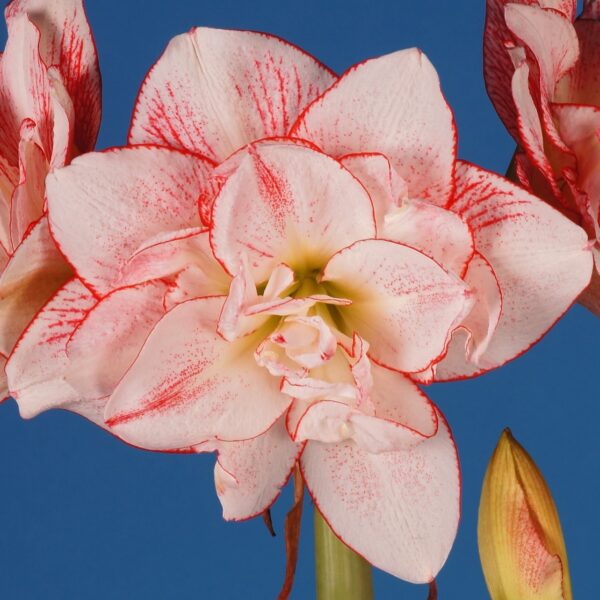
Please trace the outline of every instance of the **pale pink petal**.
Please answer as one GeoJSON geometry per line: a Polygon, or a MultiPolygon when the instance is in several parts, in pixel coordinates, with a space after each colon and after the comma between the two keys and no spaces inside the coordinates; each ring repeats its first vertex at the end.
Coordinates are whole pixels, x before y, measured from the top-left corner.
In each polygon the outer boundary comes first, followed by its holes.
{"type": "Polygon", "coordinates": [[[385,218],[383,227],[379,231],[380,237],[405,244],[418,250],[432,258],[446,269],[458,275],[462,276],[473,254],[473,241],[471,233],[467,225],[459,216],[452,212],[429,203],[416,200],[406,200],[402,207],[390,212],[385,218]]]}
{"type": "Polygon", "coordinates": [[[335,80],[333,73],[313,58],[290,44],[272,36],[251,32],[198,28],[172,39],[164,53],[148,74],[138,97],[129,138],[131,143],[154,143],[194,151],[219,162],[244,145],[261,138],[286,135],[301,111],[335,80]]]}
{"type": "Polygon", "coordinates": [[[223,517],[227,520],[239,521],[251,518],[262,513],[274,503],[290,475],[303,446],[291,441],[285,428],[284,419],[280,418],[267,432],[255,438],[239,442],[217,442],[218,461],[215,466],[215,487],[223,508],[223,517]]]}
{"type": "Polygon", "coordinates": [[[431,259],[408,246],[385,240],[367,240],[356,243],[333,256],[323,272],[322,281],[327,287],[331,286],[340,294],[351,299],[353,304],[343,309],[344,326],[351,332],[355,331],[370,344],[370,356],[376,361],[403,372],[415,372],[425,369],[444,352],[452,331],[460,322],[470,306],[468,289],[458,277],[447,272],[431,259]]]}
{"type": "Polygon", "coordinates": [[[281,263],[303,273],[323,266],[329,257],[337,251],[357,240],[374,237],[375,229],[372,204],[366,191],[354,177],[336,161],[320,153],[299,145],[267,142],[250,146],[239,168],[228,180],[215,201],[211,234],[211,241],[215,255],[230,272],[235,272],[241,255],[247,254],[255,281],[266,281],[274,268],[281,263]]]}
{"type": "MultiPolygon", "coordinates": [[[[514,47],[516,41],[506,25],[504,13],[507,4],[515,4],[514,0],[487,0],[485,31],[484,36],[484,72],[487,91],[500,117],[511,134],[518,140],[516,108],[511,93],[511,83],[515,67],[508,50],[514,47]]],[[[540,0],[536,4],[543,8],[549,8],[562,12],[571,22],[574,17],[577,4],[576,0],[540,0]]],[[[530,4],[529,1],[520,0],[517,5],[530,4]]]]}
{"type": "Polygon", "coordinates": [[[576,32],[569,18],[554,10],[543,10],[538,7],[514,3],[508,3],[505,8],[504,13],[507,26],[517,40],[526,46],[535,59],[539,68],[542,87],[542,91],[548,99],[553,97],[555,86],[561,77],[574,66],[579,55],[579,46],[576,32]]]}
{"type": "Polygon", "coordinates": [[[7,359],[5,355],[0,354],[0,402],[6,400],[9,396],[7,379],[5,369],[7,359]]]}
{"type": "Polygon", "coordinates": [[[496,276],[488,262],[481,255],[477,253],[470,262],[464,279],[473,291],[475,302],[472,309],[453,336],[446,355],[442,361],[434,366],[434,374],[440,379],[447,379],[475,374],[489,366],[482,358],[493,338],[501,316],[502,306],[502,295],[496,276]]]}
{"type": "Polygon", "coordinates": [[[225,272],[219,263],[213,257],[209,242],[209,232],[201,228],[191,228],[172,232],[161,233],[145,241],[132,255],[124,266],[119,285],[132,285],[156,279],[173,279],[174,275],[190,267],[195,267],[195,276],[197,280],[195,288],[195,292],[198,296],[221,295],[228,292],[231,279],[225,272]]]}
{"type": "Polygon", "coordinates": [[[26,119],[32,120],[35,124],[38,136],[35,141],[44,151],[49,158],[51,154],[52,142],[52,130],[51,99],[46,67],[42,61],[39,51],[40,35],[35,25],[24,14],[8,20],[8,42],[0,60],[0,132],[0,153],[12,164],[17,164],[19,133],[22,122],[26,119]]]}
{"type": "Polygon", "coordinates": [[[36,142],[37,137],[37,128],[33,121],[27,120],[22,123],[19,146],[19,169],[20,173],[19,184],[15,189],[12,197],[10,219],[10,234],[12,247],[18,246],[28,230],[34,222],[39,220],[42,215],[44,207],[45,180],[48,169],[48,163],[44,152],[36,142]]]}
{"type": "Polygon", "coordinates": [[[51,230],[57,242],[82,279],[96,290],[104,293],[109,291],[126,265],[127,261],[143,242],[157,234],[200,225],[197,204],[207,174],[211,167],[204,159],[172,150],[153,147],[132,147],[87,154],[76,158],[70,166],[55,171],[49,175],[46,184],[51,230]]]}
{"type": "Polygon", "coordinates": [[[75,114],[75,141],[78,151],[83,153],[93,149],[99,129],[101,113],[101,83],[96,49],[85,13],[82,0],[13,0],[7,8],[6,17],[9,22],[25,13],[40,31],[40,39],[39,50],[42,60],[47,67],[56,66],[60,72],[69,96],[72,100],[75,114]]]}
{"type": "Polygon", "coordinates": [[[587,209],[588,214],[583,214],[592,224],[595,236],[600,236],[600,230],[598,220],[600,205],[600,107],[592,106],[562,105],[554,105],[553,109],[562,136],[574,153],[577,159],[577,178],[576,185],[587,195],[585,207],[581,206],[579,210],[587,209]]]}
{"type": "MultiPolygon", "coordinates": [[[[10,215],[12,196],[15,188],[19,183],[19,170],[17,165],[13,166],[5,158],[0,155],[0,244],[2,248],[0,255],[6,257],[11,253],[13,248],[10,236],[10,215]]],[[[3,269],[4,264],[0,263],[3,269]]]]}
{"type": "Polygon", "coordinates": [[[227,343],[215,332],[224,297],[193,300],[177,306],[160,321],[150,335],[136,360],[111,397],[105,414],[108,425],[118,436],[137,446],[160,450],[192,446],[214,438],[229,441],[237,441],[255,437],[266,431],[287,409],[291,400],[279,391],[279,381],[255,363],[253,352],[259,342],[250,336],[235,343],[227,343]]]}
{"type": "Polygon", "coordinates": [[[53,118],[53,143],[52,154],[49,161],[51,168],[57,168],[63,166],[69,162],[77,151],[74,146],[75,120],[73,101],[69,95],[59,70],[55,67],[51,67],[48,71],[48,76],[52,106],[53,118]]]}
{"type": "Polygon", "coordinates": [[[487,349],[480,358],[490,367],[500,365],[522,353],[541,338],[546,332],[566,311],[589,282],[593,260],[585,232],[548,205],[503,178],[466,163],[460,163],[457,173],[458,184],[456,200],[452,208],[468,222],[474,234],[476,250],[489,262],[497,278],[502,295],[502,315],[487,349]]]}
{"type": "Polygon", "coordinates": [[[22,332],[37,312],[67,280],[72,277],[72,271],[56,247],[49,233],[45,216],[29,231],[22,243],[18,247],[0,276],[0,352],[8,355],[22,332]]]}
{"type": "Polygon", "coordinates": [[[17,402],[21,416],[25,418],[30,418],[49,408],[64,408],[68,403],[72,410],[76,411],[76,404],[80,399],[80,394],[64,379],[69,362],[65,349],[70,335],[97,301],[90,292],[79,280],[74,279],[61,288],[39,313],[21,337],[6,366],[10,394],[17,402]]]}
{"type": "Polygon", "coordinates": [[[332,444],[308,442],[301,459],[301,467],[305,481],[318,509],[333,530],[343,541],[375,566],[405,580],[415,583],[427,583],[435,577],[445,562],[455,537],[460,515],[460,475],[456,449],[446,422],[440,414],[437,434],[417,445],[401,451],[372,454],[360,448],[352,442],[332,444]]]}
{"type": "Polygon", "coordinates": [[[410,197],[425,199],[442,206],[449,200],[453,187],[453,173],[456,151],[456,137],[452,114],[442,94],[437,73],[427,58],[418,49],[409,49],[364,62],[348,70],[324,95],[314,102],[300,118],[292,131],[295,136],[312,141],[328,154],[337,157],[359,152],[378,152],[387,156],[401,177],[407,182],[410,197]]]}
{"type": "Polygon", "coordinates": [[[127,370],[131,366],[153,327],[164,314],[163,302],[166,286],[158,281],[127,288],[122,288],[106,296],[92,308],[75,330],[69,339],[66,350],[70,361],[70,367],[65,380],[87,398],[101,398],[111,394],[127,370]]]}
{"type": "Polygon", "coordinates": [[[515,70],[512,82],[512,93],[516,106],[518,132],[520,137],[519,142],[525,150],[530,161],[534,164],[545,179],[553,194],[558,197],[561,195],[553,170],[545,150],[544,132],[542,127],[541,116],[530,90],[530,67],[526,61],[522,61],[515,70]]]}
{"type": "Polygon", "coordinates": [[[373,202],[378,230],[381,235],[385,215],[393,209],[401,205],[408,197],[408,188],[406,183],[399,175],[386,156],[376,153],[350,154],[341,158],[340,162],[365,186],[373,202]]]}

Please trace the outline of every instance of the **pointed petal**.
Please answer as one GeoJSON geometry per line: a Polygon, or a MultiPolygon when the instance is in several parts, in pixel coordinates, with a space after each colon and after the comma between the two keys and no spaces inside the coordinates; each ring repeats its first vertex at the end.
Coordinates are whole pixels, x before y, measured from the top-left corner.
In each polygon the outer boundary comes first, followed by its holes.
{"type": "Polygon", "coordinates": [[[0,277],[0,351],[8,356],[18,338],[34,316],[50,298],[72,275],[72,271],[56,247],[49,233],[47,220],[44,216],[29,232],[21,244],[16,250],[0,277]]]}
{"type": "Polygon", "coordinates": [[[450,338],[451,331],[461,320],[470,303],[466,286],[459,278],[447,272],[431,259],[408,246],[384,240],[365,240],[354,244],[333,256],[323,271],[322,281],[338,294],[353,300],[353,304],[344,308],[343,315],[346,326],[351,332],[355,331],[370,344],[370,357],[384,365],[405,372],[416,372],[426,368],[442,355],[450,338]]]}
{"type": "Polygon", "coordinates": [[[160,233],[199,225],[197,201],[210,166],[207,162],[194,156],[156,147],[132,147],[87,154],[74,160],[70,166],[55,171],[49,175],[46,183],[50,222],[53,236],[81,278],[93,288],[104,293],[109,291],[130,257],[143,242],[160,233]]]}
{"type": "Polygon", "coordinates": [[[60,289],[50,301],[41,310],[21,337],[8,361],[6,368],[10,393],[17,402],[21,416],[25,418],[30,418],[49,408],[62,408],[69,403],[75,403],[80,400],[79,394],[66,382],[64,376],[69,363],[65,350],[68,339],[76,327],[95,303],[96,299],[79,280],[73,279],[60,289]]]}
{"type": "Polygon", "coordinates": [[[99,398],[109,396],[135,359],[153,327],[164,314],[163,302],[166,286],[158,281],[132,287],[119,289],[105,297],[89,311],[70,338],[66,349],[70,362],[70,367],[65,380],[87,398],[99,398]]]}
{"type": "Polygon", "coordinates": [[[283,262],[295,270],[305,271],[322,266],[333,253],[357,240],[376,236],[372,204],[366,191],[354,177],[337,162],[323,154],[299,145],[267,142],[250,146],[247,155],[234,175],[230,177],[215,201],[211,241],[215,255],[231,273],[236,272],[240,255],[246,253],[256,282],[266,281],[274,268],[283,262]]]}
{"type": "Polygon", "coordinates": [[[407,182],[410,196],[414,198],[426,199],[442,206],[446,204],[452,191],[452,180],[456,151],[456,135],[451,111],[442,94],[437,73],[425,55],[417,49],[409,49],[364,62],[351,68],[324,94],[309,107],[293,128],[293,135],[312,141],[325,152],[336,157],[358,152],[380,152],[387,156],[402,178],[407,182]]]}
{"type": "Polygon", "coordinates": [[[467,163],[460,163],[457,170],[458,184],[457,200],[452,208],[468,222],[474,234],[476,250],[489,262],[497,278],[502,295],[502,314],[492,340],[481,358],[489,366],[499,366],[521,354],[542,337],[546,332],[565,312],[589,282],[593,260],[585,232],[548,205],[504,179],[467,163]]]}
{"type": "Polygon", "coordinates": [[[82,0],[13,0],[6,9],[7,20],[17,19],[19,15],[27,14],[39,30],[40,34],[39,52],[45,65],[58,67],[75,110],[75,142],[80,153],[87,152],[93,149],[99,129],[101,113],[101,85],[96,48],[85,13],[82,0]]]}
{"type": "Polygon", "coordinates": [[[308,443],[300,460],[303,476],[317,507],[335,533],[348,545],[375,566],[405,580],[416,583],[427,583],[435,576],[444,564],[456,535],[460,512],[460,477],[457,454],[448,426],[440,413],[440,425],[437,435],[407,450],[372,455],[351,442],[335,444],[308,443]]]}
{"type": "Polygon", "coordinates": [[[247,337],[236,343],[227,343],[215,332],[224,297],[193,300],[175,307],[159,322],[150,335],[136,360],[111,397],[105,415],[108,424],[118,436],[137,446],[160,450],[192,446],[214,438],[230,441],[250,439],[266,431],[287,409],[290,399],[279,392],[279,381],[255,363],[253,352],[259,341],[247,337]],[[255,397],[250,403],[248,393],[255,397]]]}
{"type": "Polygon", "coordinates": [[[262,138],[286,135],[300,112],[335,80],[333,73],[306,53],[284,41],[269,35],[251,32],[198,28],[172,39],[163,55],[148,74],[138,97],[129,138],[130,143],[155,143],[199,153],[219,162],[244,145],[262,138]]]}
{"type": "Polygon", "coordinates": [[[256,438],[239,442],[219,442],[215,445],[218,452],[218,460],[215,466],[215,484],[217,493],[223,507],[223,517],[227,520],[239,521],[251,518],[263,512],[274,503],[289,477],[303,446],[291,441],[285,428],[284,419],[280,418],[269,430],[256,438]]]}

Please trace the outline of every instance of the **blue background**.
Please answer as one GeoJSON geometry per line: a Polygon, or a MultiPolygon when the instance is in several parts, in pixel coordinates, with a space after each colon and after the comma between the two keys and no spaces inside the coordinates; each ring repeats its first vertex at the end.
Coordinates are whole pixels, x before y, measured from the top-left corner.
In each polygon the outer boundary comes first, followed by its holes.
{"type": "MultiPolygon", "coordinates": [[[[270,538],[260,519],[240,524],[224,523],[213,487],[211,456],[177,456],[148,453],[127,447],[78,417],[55,410],[30,421],[21,420],[11,400],[0,407],[0,598],[5,599],[265,599],[275,598],[284,573],[283,537],[270,538]]],[[[205,2],[182,0],[90,0],[88,11],[98,46],[104,83],[104,120],[98,147],[123,144],[135,95],[142,78],[171,37],[196,25],[265,30],[288,39],[311,52],[339,73],[353,63],[405,47],[421,46],[439,70],[445,92],[455,111],[459,129],[461,157],[503,173],[514,148],[485,95],[481,71],[484,0],[455,0],[448,2],[304,0],[300,2],[228,0],[205,2]]],[[[598,361],[595,341],[600,333],[600,322],[577,305],[547,337],[525,356],[498,371],[475,380],[436,386],[428,390],[445,412],[454,431],[462,462],[464,482],[463,518],[455,547],[438,580],[442,599],[479,599],[487,597],[477,555],[476,524],[480,488],[487,461],[503,428],[508,425],[536,459],[553,490],[565,530],[576,598],[597,597],[597,541],[600,537],[598,510],[598,361]]],[[[311,506],[307,501],[294,598],[314,598],[311,506]]],[[[375,580],[376,598],[425,599],[427,592],[424,586],[411,586],[377,570],[375,580]]],[[[273,517],[278,532],[292,499],[288,489],[274,508],[273,517]]]]}

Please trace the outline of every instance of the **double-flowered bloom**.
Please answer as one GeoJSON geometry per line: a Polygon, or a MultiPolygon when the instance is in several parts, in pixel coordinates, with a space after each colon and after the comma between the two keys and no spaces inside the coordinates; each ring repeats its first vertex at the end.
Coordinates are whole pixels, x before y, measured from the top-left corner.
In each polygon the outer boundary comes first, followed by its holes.
{"type": "Polygon", "coordinates": [[[591,285],[581,302],[600,315],[600,174],[600,3],[596,0],[585,0],[582,14],[576,20],[577,0],[487,0],[487,17],[485,37],[485,72],[487,89],[499,115],[519,146],[515,159],[515,175],[524,186],[560,209],[563,213],[586,229],[594,249],[597,268],[591,285]]]}
{"type": "Polygon", "coordinates": [[[6,396],[6,384],[4,380],[4,364],[16,341],[35,314],[74,273],[57,249],[50,235],[45,210],[45,177],[51,169],[62,167],[78,154],[93,149],[100,124],[100,79],[96,52],[81,0],[13,0],[6,9],[8,41],[0,60],[0,356],[1,369],[0,399],[6,396]]]}
{"type": "Polygon", "coordinates": [[[197,29],[174,39],[142,85],[131,128],[129,146],[83,156],[47,177],[47,193],[51,233],[76,273],[35,318],[7,365],[10,389],[25,417],[61,405],[84,415],[133,445],[160,451],[217,451],[215,483],[227,519],[239,520],[259,514],[272,504],[298,461],[311,496],[334,531],[371,563],[409,581],[427,582],[438,573],[452,545],[459,519],[460,479],[456,451],[446,420],[416,384],[468,377],[496,367],[524,352],[552,326],[589,282],[593,261],[586,233],[539,199],[499,177],[456,159],[456,131],[433,67],[419,50],[402,51],[357,65],[338,78],[310,56],[277,38],[255,33],[197,29]]]}

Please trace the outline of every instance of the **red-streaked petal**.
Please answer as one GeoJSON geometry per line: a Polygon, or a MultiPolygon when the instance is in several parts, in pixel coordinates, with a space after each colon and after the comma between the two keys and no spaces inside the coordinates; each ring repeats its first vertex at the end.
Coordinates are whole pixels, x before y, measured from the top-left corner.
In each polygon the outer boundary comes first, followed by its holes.
{"type": "Polygon", "coordinates": [[[452,208],[468,222],[473,232],[476,249],[490,264],[497,278],[502,295],[502,314],[492,340],[481,358],[489,367],[498,366],[519,355],[540,339],[546,332],[565,312],[589,282],[593,260],[585,232],[548,205],[503,178],[466,163],[460,163],[457,172],[457,199],[452,208]]]}
{"type": "Polygon", "coordinates": [[[258,342],[248,337],[234,343],[227,343],[215,332],[224,297],[191,300],[174,308],[159,322],[150,335],[136,360],[111,397],[105,414],[107,423],[118,436],[137,446],[160,450],[192,446],[214,438],[230,441],[249,439],[264,433],[287,409],[291,400],[279,392],[279,380],[257,365],[252,354],[258,342]]]}
{"type": "MultiPolygon", "coordinates": [[[[486,18],[484,38],[484,74],[487,91],[500,117],[511,134],[518,140],[516,108],[511,93],[511,83],[515,67],[508,50],[515,45],[515,40],[507,26],[504,14],[505,8],[508,3],[514,4],[513,0],[487,0],[486,7],[486,18]]],[[[576,11],[576,0],[541,0],[536,3],[542,8],[549,8],[562,12],[572,22],[576,11]]],[[[526,3],[522,0],[517,4],[522,5],[526,3]]]]}
{"type": "Polygon", "coordinates": [[[163,148],[149,147],[133,147],[88,154],[75,159],[70,166],[55,171],[49,175],[46,183],[51,230],[60,247],[83,280],[99,292],[108,292],[131,256],[142,243],[159,233],[178,230],[199,225],[197,202],[211,165],[198,157],[163,148]]]}
{"type": "Polygon", "coordinates": [[[88,152],[94,148],[100,124],[101,112],[101,85],[97,54],[90,27],[85,14],[82,0],[13,0],[6,9],[7,20],[17,19],[19,15],[26,13],[40,31],[39,51],[43,62],[47,67],[56,66],[59,70],[75,110],[75,125],[74,138],[79,152],[88,152]]]}
{"type": "Polygon", "coordinates": [[[241,255],[246,254],[256,282],[266,281],[275,267],[282,263],[302,272],[323,266],[332,254],[357,240],[376,236],[372,204],[366,191],[354,177],[336,161],[325,155],[302,146],[291,144],[266,142],[251,146],[238,169],[228,180],[215,201],[211,234],[211,241],[215,255],[231,273],[236,272],[241,255]]]}
{"type": "Polygon", "coordinates": [[[370,344],[370,356],[378,362],[403,372],[416,372],[425,369],[443,353],[455,326],[459,324],[470,305],[468,289],[458,277],[447,272],[431,259],[413,248],[385,240],[365,240],[354,244],[333,256],[324,270],[322,280],[330,292],[352,300],[353,304],[342,309],[346,328],[356,332],[370,344]]]}
{"type": "Polygon", "coordinates": [[[284,419],[280,418],[267,432],[255,438],[239,442],[217,442],[218,461],[215,466],[215,487],[223,508],[223,517],[227,520],[239,521],[251,518],[261,513],[274,503],[289,477],[303,446],[292,442],[285,428],[284,419]]]}
{"type": "Polygon", "coordinates": [[[152,329],[164,314],[163,302],[166,286],[158,281],[132,287],[119,289],[104,298],[88,313],[69,339],[66,350],[71,364],[66,380],[86,398],[99,398],[109,396],[133,362],[152,329]]]}
{"type": "Polygon", "coordinates": [[[450,211],[428,203],[416,200],[409,200],[400,208],[390,213],[385,219],[384,224],[379,233],[380,237],[405,244],[418,250],[432,258],[446,269],[460,276],[464,273],[468,263],[473,255],[473,241],[471,233],[466,223],[457,215],[450,211]]]}
{"type": "Polygon", "coordinates": [[[301,459],[301,466],[304,479],[317,507],[333,530],[343,541],[375,566],[405,580],[415,583],[427,583],[435,577],[445,562],[456,534],[460,513],[460,474],[456,449],[446,422],[440,414],[438,431],[436,435],[407,450],[377,454],[368,453],[351,442],[332,444],[308,442],[301,459]]]}
{"type": "Polygon", "coordinates": [[[387,156],[400,175],[408,184],[410,197],[425,199],[442,206],[449,200],[453,187],[453,173],[456,154],[456,136],[452,114],[441,92],[438,75],[426,56],[418,49],[409,49],[367,61],[349,69],[333,86],[307,109],[292,130],[293,135],[312,141],[329,154],[336,157],[358,152],[380,152],[387,156]]]}
{"type": "Polygon", "coordinates": [[[25,418],[30,418],[49,408],[64,408],[66,404],[72,404],[71,410],[76,411],[76,404],[80,399],[78,392],[66,382],[64,377],[69,365],[65,349],[70,335],[97,301],[90,292],[79,280],[74,279],[61,288],[41,310],[21,337],[8,361],[6,369],[10,394],[17,402],[21,416],[25,418]]]}
{"type": "Polygon", "coordinates": [[[60,71],[55,67],[51,67],[48,71],[48,76],[52,106],[53,118],[53,141],[52,154],[49,160],[51,169],[61,167],[68,163],[77,152],[77,149],[74,147],[75,117],[73,102],[66,88],[60,71]]]}
{"type": "Polygon", "coordinates": [[[301,111],[334,81],[335,76],[315,59],[290,44],[272,36],[251,32],[198,28],[172,39],[164,53],[148,74],[138,97],[129,138],[130,143],[155,143],[199,153],[219,162],[247,143],[263,138],[286,135],[301,111]]]}
{"type": "Polygon", "coordinates": [[[51,99],[46,67],[42,61],[39,53],[40,35],[35,25],[24,14],[8,20],[8,40],[5,50],[0,59],[0,132],[0,152],[11,164],[18,165],[18,147],[20,127],[24,119],[31,119],[36,125],[38,137],[35,141],[41,146],[48,157],[52,154],[52,128],[51,99]]]}
{"type": "Polygon", "coordinates": [[[72,271],[56,247],[49,233],[47,220],[44,216],[29,232],[23,241],[18,247],[0,276],[0,351],[8,356],[17,340],[25,328],[38,311],[65,282],[72,277],[72,271]]]}

